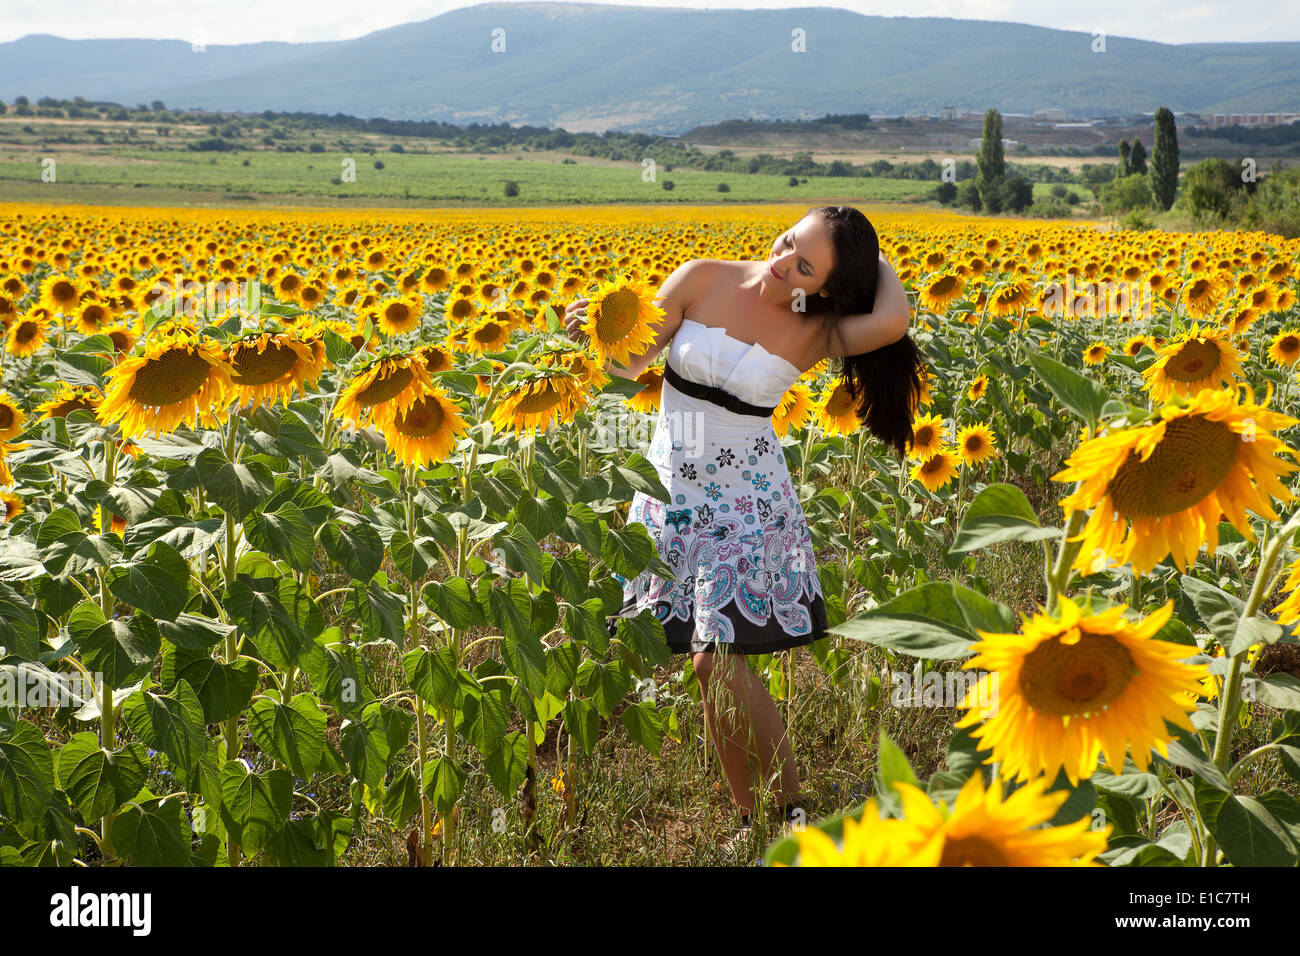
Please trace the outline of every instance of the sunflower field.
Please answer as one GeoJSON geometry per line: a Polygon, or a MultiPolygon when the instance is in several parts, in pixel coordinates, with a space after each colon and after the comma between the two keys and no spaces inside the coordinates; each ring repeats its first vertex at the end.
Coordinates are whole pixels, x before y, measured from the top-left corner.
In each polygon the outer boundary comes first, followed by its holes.
{"type": "MultiPolygon", "coordinates": [[[[8,865],[337,865],[376,826],[417,865],[473,865],[486,857],[583,862],[572,854],[615,740],[657,759],[668,743],[694,748],[691,662],[671,658],[652,612],[606,627],[637,574],[671,573],[642,525],[624,520],[635,491],[668,500],[662,477],[642,453],[657,411],[663,356],[635,383],[605,370],[644,349],[655,325],[654,291],[679,264],[694,258],[760,259],[804,207],[371,212],[171,210],[9,205],[0,252],[0,863],[8,865]],[[556,317],[577,297],[593,300],[585,344],[570,341],[556,317]]],[[[887,210],[871,217],[914,305],[913,334],[930,364],[908,461],[899,462],[862,431],[831,363],[807,371],[773,416],[813,532],[833,635],[810,646],[817,684],[869,717],[872,787],[769,843],[769,865],[1296,865],[1300,860],[1300,512],[1296,505],[1300,242],[1263,234],[1104,231],[1084,226],[887,210]],[[918,746],[885,726],[897,686],[936,681],[961,693],[934,705],[942,750],[917,773],[918,746]]],[[[811,688],[788,653],[750,658],[790,714],[811,688]]]]}

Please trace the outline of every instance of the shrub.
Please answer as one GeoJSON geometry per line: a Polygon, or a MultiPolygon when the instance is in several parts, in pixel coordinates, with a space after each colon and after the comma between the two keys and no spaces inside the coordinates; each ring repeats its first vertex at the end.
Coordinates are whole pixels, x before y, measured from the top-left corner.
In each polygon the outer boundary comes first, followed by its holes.
{"type": "Polygon", "coordinates": [[[1154,204],[1148,177],[1141,174],[1134,174],[1105,184],[1101,187],[1099,197],[1104,211],[1110,214],[1120,214],[1136,209],[1148,209],[1154,204]]]}

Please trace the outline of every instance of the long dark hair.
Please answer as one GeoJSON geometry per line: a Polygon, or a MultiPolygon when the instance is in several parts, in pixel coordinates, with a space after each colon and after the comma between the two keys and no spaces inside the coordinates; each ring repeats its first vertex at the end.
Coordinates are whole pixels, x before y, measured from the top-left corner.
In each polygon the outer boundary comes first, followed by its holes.
{"type": "MultiPolygon", "coordinates": [[[[924,385],[925,362],[919,348],[908,333],[895,342],[863,354],[840,356],[836,370],[855,405],[858,419],[871,434],[894,449],[900,459],[906,455],[913,442],[913,415],[924,385]]],[[[879,272],[879,239],[873,226],[863,213],[850,206],[828,206],[811,208],[805,215],[820,214],[834,247],[834,264],[824,286],[827,296],[809,295],[804,303],[807,314],[820,314],[829,340],[832,332],[837,334],[843,346],[848,347],[838,323],[846,316],[874,311],[879,272]]]]}

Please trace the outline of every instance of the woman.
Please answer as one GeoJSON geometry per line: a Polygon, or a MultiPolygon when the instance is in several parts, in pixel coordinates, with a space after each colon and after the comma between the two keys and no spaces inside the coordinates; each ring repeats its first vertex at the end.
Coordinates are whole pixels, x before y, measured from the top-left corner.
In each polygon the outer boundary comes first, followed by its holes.
{"type": "MultiPolygon", "coordinates": [[[[835,359],[865,429],[904,456],[912,440],[912,415],[922,387],[921,354],[907,333],[911,315],[902,283],[880,253],[878,238],[867,217],[853,207],[815,207],[776,240],[766,261],[690,260],[667,278],[656,301],[666,313],[653,344],[626,369],[609,364],[607,372],[635,380],[669,342],[658,424],[648,453],[672,499],[668,504],[638,492],[626,520],[643,522],[678,577],[669,580],[645,573],[625,585],[625,604],[616,619],[652,607],[674,652],[691,653],[704,704],[706,723],[742,819],[742,835],[749,826],[755,800],[747,758],[756,752],[766,781],[775,783],[788,821],[800,804],[797,767],[781,716],[756,671],[733,655],[769,653],[812,643],[826,634],[827,619],[808,527],[770,418],[791,383],[825,358],[835,359]]],[[[565,310],[570,337],[581,338],[588,300],[579,298],[565,310]]]]}

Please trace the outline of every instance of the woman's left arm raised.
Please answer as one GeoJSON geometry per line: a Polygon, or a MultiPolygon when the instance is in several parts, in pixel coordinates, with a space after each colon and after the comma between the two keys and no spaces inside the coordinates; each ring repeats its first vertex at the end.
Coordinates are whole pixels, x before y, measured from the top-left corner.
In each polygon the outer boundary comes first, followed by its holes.
{"type": "Polygon", "coordinates": [[[898,341],[909,331],[911,317],[910,307],[905,289],[889,262],[881,253],[874,308],[873,312],[845,316],[837,326],[843,334],[843,342],[837,334],[832,336],[830,355],[838,356],[863,354],[898,341]]]}

